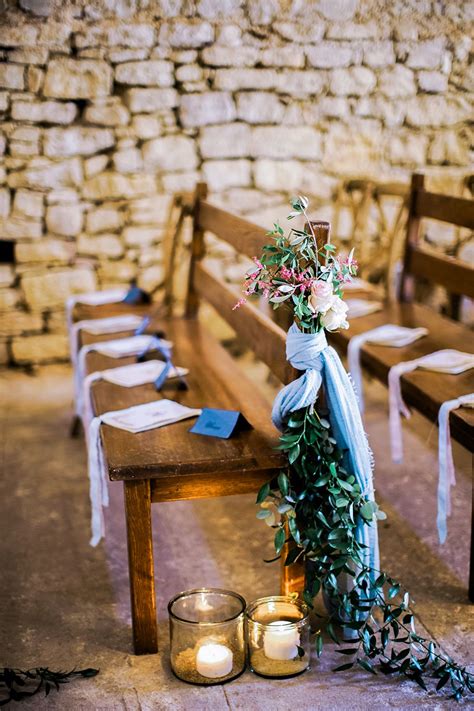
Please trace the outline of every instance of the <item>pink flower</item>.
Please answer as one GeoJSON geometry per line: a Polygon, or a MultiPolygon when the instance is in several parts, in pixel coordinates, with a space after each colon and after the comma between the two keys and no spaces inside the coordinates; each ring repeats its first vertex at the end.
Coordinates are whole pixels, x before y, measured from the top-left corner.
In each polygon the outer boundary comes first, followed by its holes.
{"type": "Polygon", "coordinates": [[[315,280],[311,286],[311,294],[308,300],[308,305],[311,311],[316,314],[319,313],[326,313],[331,307],[335,297],[334,294],[332,284],[326,281],[320,280],[315,280]]]}
{"type": "Polygon", "coordinates": [[[240,298],[237,303],[233,306],[232,310],[235,310],[245,304],[247,300],[244,298],[240,298]]]}

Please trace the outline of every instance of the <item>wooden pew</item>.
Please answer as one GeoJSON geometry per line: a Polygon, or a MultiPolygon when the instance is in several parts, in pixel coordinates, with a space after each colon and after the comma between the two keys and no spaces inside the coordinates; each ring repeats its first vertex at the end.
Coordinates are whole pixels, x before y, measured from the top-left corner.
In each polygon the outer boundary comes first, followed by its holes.
{"type": "MultiPolygon", "coordinates": [[[[94,383],[91,393],[95,415],[167,397],[192,407],[210,407],[237,410],[243,413],[253,428],[226,440],[188,434],[191,421],[182,421],[165,428],[134,434],[103,425],[101,431],[110,480],[123,482],[127,531],[134,648],[136,654],[157,652],[157,635],[151,517],[151,503],[257,492],[260,486],[286,466],[286,458],[275,448],[278,443],[278,431],[272,426],[270,405],[223,347],[197,319],[201,299],[211,304],[261,360],[265,362],[281,382],[287,383],[295,374],[285,360],[285,332],[253,305],[237,311],[231,310],[240,294],[214,275],[204,264],[205,245],[204,232],[211,232],[248,256],[259,254],[268,237],[264,229],[215,207],[206,201],[206,187],[201,184],[197,188],[193,214],[194,224],[187,304],[185,317],[155,321],[149,329],[162,328],[173,343],[174,364],[189,368],[188,391],[177,390],[170,380],[160,394],[151,383],[133,388],[124,388],[102,381],[94,383]]],[[[91,351],[87,358],[87,373],[134,362],[136,358],[112,359],[91,351]]],[[[285,590],[292,575],[287,568],[282,568],[282,586],[285,590]]]]}
{"type": "MultiPolygon", "coordinates": [[[[420,228],[424,217],[474,229],[474,201],[430,192],[425,189],[423,176],[415,174],[412,178],[402,279],[397,301],[386,304],[383,310],[365,317],[353,319],[348,330],[331,334],[330,341],[344,355],[351,337],[387,323],[392,323],[409,327],[425,326],[430,333],[410,346],[402,348],[389,348],[365,343],[361,350],[361,363],[371,375],[386,384],[389,370],[396,363],[413,359],[440,349],[451,348],[474,353],[474,335],[467,327],[435,312],[422,304],[416,302],[416,287],[421,281],[443,286],[452,297],[464,295],[474,299],[474,269],[467,264],[427,249],[421,243],[420,228]]],[[[474,374],[472,370],[459,375],[446,375],[420,370],[416,370],[401,377],[402,394],[406,402],[436,424],[440,406],[443,402],[474,391],[474,374]]],[[[472,453],[474,449],[474,410],[461,407],[450,414],[451,435],[472,453]]],[[[471,547],[469,598],[474,602],[474,516],[473,512],[471,547]]]]}

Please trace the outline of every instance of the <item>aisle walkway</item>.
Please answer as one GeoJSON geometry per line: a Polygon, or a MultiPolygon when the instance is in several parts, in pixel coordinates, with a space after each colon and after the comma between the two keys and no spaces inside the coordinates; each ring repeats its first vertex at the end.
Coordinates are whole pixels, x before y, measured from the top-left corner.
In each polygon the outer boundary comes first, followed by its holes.
{"type": "MultiPolygon", "coordinates": [[[[68,439],[71,396],[71,373],[65,366],[50,366],[34,377],[18,372],[2,372],[2,475],[0,483],[0,566],[0,635],[1,665],[26,667],[38,664],[55,668],[94,666],[102,670],[96,679],[76,682],[46,700],[37,698],[23,704],[23,708],[71,710],[181,711],[266,711],[398,708],[460,708],[455,704],[427,694],[409,684],[359,673],[332,674],[336,654],[314,663],[309,674],[287,681],[264,681],[247,672],[228,686],[203,689],[185,685],[172,676],[168,660],[166,602],[176,591],[200,585],[219,585],[240,591],[248,599],[277,591],[278,569],[260,562],[271,553],[270,532],[256,519],[252,496],[154,505],[157,581],[161,650],[160,655],[136,658],[130,654],[130,623],[121,484],[111,485],[111,506],[107,519],[108,539],[95,550],[89,547],[89,501],[83,442],[68,439]]],[[[436,463],[433,446],[437,433],[417,419],[406,436],[406,464],[402,467],[391,466],[386,451],[385,391],[372,386],[368,430],[378,463],[376,485],[389,519],[380,531],[384,565],[413,592],[420,620],[448,652],[467,662],[474,643],[472,608],[467,604],[466,589],[470,512],[470,461],[462,451],[457,458],[459,467],[448,543],[441,554],[436,542],[434,518],[436,463]]]]}

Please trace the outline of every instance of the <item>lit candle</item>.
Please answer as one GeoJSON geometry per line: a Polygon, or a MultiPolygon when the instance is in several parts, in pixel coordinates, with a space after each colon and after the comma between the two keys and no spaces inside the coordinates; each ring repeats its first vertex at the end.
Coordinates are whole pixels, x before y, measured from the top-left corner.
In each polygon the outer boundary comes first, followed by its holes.
{"type": "Polygon", "coordinates": [[[275,621],[268,624],[271,629],[267,629],[264,634],[264,652],[266,657],[273,660],[292,660],[298,656],[298,646],[300,643],[300,636],[297,628],[291,623],[283,621],[275,621]]]}
{"type": "Polygon", "coordinates": [[[233,664],[233,654],[231,650],[224,645],[213,643],[208,643],[202,645],[199,649],[196,656],[196,668],[199,674],[205,677],[214,679],[226,676],[232,672],[233,664]]]}

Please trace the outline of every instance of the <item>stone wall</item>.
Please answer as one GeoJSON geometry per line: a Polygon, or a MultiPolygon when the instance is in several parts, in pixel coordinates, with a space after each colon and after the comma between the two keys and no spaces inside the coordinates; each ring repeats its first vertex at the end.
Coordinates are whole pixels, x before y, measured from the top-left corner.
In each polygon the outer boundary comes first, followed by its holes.
{"type": "Polygon", "coordinates": [[[207,181],[214,198],[231,209],[270,219],[288,193],[300,191],[313,195],[321,206],[329,203],[339,179],[350,174],[407,180],[412,169],[422,167],[445,185],[457,184],[470,169],[468,120],[472,115],[474,72],[469,60],[474,3],[464,0],[207,0],[71,0],[65,3],[52,0],[0,0],[0,90],[1,132],[0,244],[3,248],[0,269],[0,361],[20,364],[66,358],[67,348],[62,305],[68,294],[125,283],[135,275],[146,289],[158,289],[163,278],[160,247],[168,201],[165,194],[193,187],[199,177],[207,181]],[[14,264],[9,264],[8,241],[15,242],[14,264]]]}

